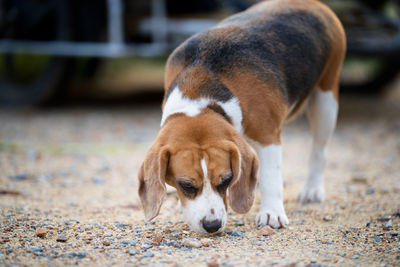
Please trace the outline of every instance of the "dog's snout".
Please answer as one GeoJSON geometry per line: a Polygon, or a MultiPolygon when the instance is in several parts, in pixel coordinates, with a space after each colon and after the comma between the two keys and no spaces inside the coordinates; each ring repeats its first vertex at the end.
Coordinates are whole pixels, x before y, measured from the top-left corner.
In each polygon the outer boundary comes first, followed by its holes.
{"type": "Polygon", "coordinates": [[[204,220],[203,221],[203,227],[208,233],[212,233],[216,232],[221,228],[222,224],[221,220],[208,221],[204,220]]]}

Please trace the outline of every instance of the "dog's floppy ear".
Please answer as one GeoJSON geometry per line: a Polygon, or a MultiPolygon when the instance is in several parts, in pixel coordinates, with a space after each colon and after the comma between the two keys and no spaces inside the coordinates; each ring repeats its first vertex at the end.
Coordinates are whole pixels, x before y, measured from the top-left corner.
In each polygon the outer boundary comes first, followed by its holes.
{"type": "Polygon", "coordinates": [[[148,151],[145,159],[141,166],[138,174],[139,184],[139,188],[138,192],[144,209],[146,221],[149,221],[158,215],[162,203],[166,192],[165,179],[169,157],[169,153],[167,148],[162,146],[156,142],[152,145],[148,151]]]}
{"type": "Polygon", "coordinates": [[[257,182],[257,178],[259,166],[259,162],[257,157],[251,150],[250,146],[244,141],[242,137],[237,136],[234,139],[231,146],[231,164],[234,177],[229,187],[229,202],[232,209],[236,212],[241,213],[245,213],[249,211],[254,201],[254,192],[257,182]]]}

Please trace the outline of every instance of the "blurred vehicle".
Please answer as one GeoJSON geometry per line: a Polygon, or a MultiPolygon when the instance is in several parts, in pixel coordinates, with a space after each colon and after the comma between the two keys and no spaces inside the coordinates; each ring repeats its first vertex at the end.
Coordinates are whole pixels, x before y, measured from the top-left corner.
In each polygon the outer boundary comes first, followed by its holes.
{"type": "MultiPolygon", "coordinates": [[[[139,0],[0,0],[0,105],[14,106],[39,104],[60,93],[70,78],[78,57],[86,57],[86,72],[92,74],[101,59],[139,55],[151,57],[165,55],[190,35],[215,25],[223,16],[245,9],[256,1],[250,0],[139,0]],[[217,10],[224,11],[218,16],[210,16],[210,13],[217,10]]],[[[346,90],[366,92],[377,90],[396,76],[399,70],[400,40],[400,31],[399,0],[389,0],[380,1],[366,0],[332,0],[326,2],[332,7],[342,20],[346,30],[348,42],[348,62],[344,69],[342,87],[346,90]]]]}

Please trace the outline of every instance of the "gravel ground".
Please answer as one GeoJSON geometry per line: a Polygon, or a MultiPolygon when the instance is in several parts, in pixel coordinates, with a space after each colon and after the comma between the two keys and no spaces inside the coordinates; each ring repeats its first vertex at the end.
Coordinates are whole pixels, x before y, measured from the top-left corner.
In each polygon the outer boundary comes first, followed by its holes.
{"type": "Polygon", "coordinates": [[[144,223],[137,191],[137,172],[146,150],[157,134],[160,116],[158,104],[140,105],[134,104],[130,107],[68,107],[60,109],[14,111],[0,111],[0,264],[5,265],[138,265],[203,266],[260,265],[299,266],[400,265],[400,115],[400,97],[394,95],[384,98],[346,98],[342,100],[338,128],[329,147],[328,162],[326,168],[326,200],[321,204],[302,205],[296,202],[297,194],[305,177],[308,153],[311,140],[306,120],[302,117],[286,126],[283,138],[284,152],[285,205],[290,221],[289,227],[262,234],[255,227],[254,220],[259,204],[259,195],[250,213],[241,215],[230,212],[226,232],[216,236],[203,236],[190,231],[179,215],[176,194],[170,189],[159,216],[151,223],[144,223]]]}

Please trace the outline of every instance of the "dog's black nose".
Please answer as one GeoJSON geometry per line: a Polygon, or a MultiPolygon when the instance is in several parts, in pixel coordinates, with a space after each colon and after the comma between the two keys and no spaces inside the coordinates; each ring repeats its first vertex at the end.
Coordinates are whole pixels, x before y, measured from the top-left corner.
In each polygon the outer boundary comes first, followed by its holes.
{"type": "Polygon", "coordinates": [[[222,224],[223,223],[219,220],[215,220],[210,222],[210,221],[203,220],[203,228],[209,233],[213,233],[217,231],[221,228],[222,224]]]}

